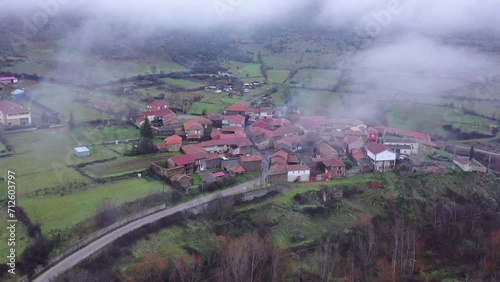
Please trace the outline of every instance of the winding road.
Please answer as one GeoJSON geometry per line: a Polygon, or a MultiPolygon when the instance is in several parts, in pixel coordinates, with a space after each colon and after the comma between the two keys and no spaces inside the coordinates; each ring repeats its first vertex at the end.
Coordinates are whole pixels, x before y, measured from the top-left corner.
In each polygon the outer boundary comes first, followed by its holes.
{"type": "Polygon", "coordinates": [[[37,282],[47,282],[52,280],[59,275],[77,265],[78,263],[94,254],[120,237],[132,231],[176,213],[182,211],[204,204],[213,200],[220,194],[227,196],[244,191],[248,188],[259,184],[260,178],[257,178],[228,189],[224,190],[219,193],[215,193],[195,199],[189,202],[181,204],[177,206],[163,210],[129,223],[103,236],[86,246],[65,258],[42,273],[33,280],[37,282]]]}

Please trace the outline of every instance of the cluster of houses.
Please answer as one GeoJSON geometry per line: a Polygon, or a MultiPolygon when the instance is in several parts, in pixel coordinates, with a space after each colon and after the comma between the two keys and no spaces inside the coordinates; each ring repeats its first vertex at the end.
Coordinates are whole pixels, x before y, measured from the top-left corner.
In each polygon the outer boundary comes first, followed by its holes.
{"type": "Polygon", "coordinates": [[[168,110],[168,101],[155,101],[143,112],[137,121],[139,127],[146,117],[151,121],[162,120],[164,126],[173,126],[175,133],[164,139],[164,143],[156,145],[161,152],[182,152],[183,155],[170,158],[163,166],[153,164],[153,170],[174,182],[180,179],[184,181],[182,187],[189,186],[189,174],[218,170],[211,175],[215,178],[229,174],[236,175],[248,172],[268,170],[267,179],[271,182],[303,182],[328,180],[346,176],[347,167],[345,159],[357,164],[361,172],[377,171],[381,172],[393,170],[399,156],[418,154],[419,145],[432,143],[429,135],[386,128],[381,126],[369,127],[359,120],[353,119],[330,119],[324,116],[304,116],[296,109],[277,109],[269,105],[252,106],[247,102],[242,102],[226,107],[222,113],[209,114],[185,121],[181,126],[177,124],[178,120],[175,114],[168,110]],[[269,167],[264,169],[261,154],[252,155],[253,148],[269,153],[269,167]]]}

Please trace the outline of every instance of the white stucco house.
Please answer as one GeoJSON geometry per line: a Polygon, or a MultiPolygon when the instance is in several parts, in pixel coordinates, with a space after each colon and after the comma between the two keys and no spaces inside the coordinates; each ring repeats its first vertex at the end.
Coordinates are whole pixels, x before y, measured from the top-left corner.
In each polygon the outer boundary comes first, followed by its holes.
{"type": "Polygon", "coordinates": [[[287,178],[288,182],[309,182],[310,180],[310,168],[304,165],[288,165],[287,168],[288,169],[287,178]]]}
{"type": "Polygon", "coordinates": [[[395,167],[397,154],[389,149],[386,145],[378,143],[368,143],[364,146],[367,152],[367,155],[374,165],[374,169],[381,172],[389,170],[393,170],[395,167]]]}
{"type": "Polygon", "coordinates": [[[385,145],[394,152],[398,154],[411,155],[417,155],[418,153],[419,147],[419,143],[415,141],[411,140],[399,139],[388,139],[384,141],[385,145]]]}

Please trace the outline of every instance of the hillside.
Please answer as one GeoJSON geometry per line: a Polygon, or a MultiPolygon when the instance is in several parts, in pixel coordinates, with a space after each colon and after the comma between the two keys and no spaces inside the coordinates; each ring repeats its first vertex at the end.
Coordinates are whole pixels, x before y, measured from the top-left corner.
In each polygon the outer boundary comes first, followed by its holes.
{"type": "Polygon", "coordinates": [[[59,282],[84,273],[90,277],[118,281],[129,279],[133,281],[146,281],[156,277],[170,277],[169,281],[235,281],[244,281],[250,275],[255,275],[257,281],[293,281],[300,277],[304,281],[333,281],[334,277],[343,281],[443,281],[464,281],[495,281],[500,272],[500,181],[496,178],[479,174],[450,174],[441,175],[421,175],[371,174],[319,184],[300,185],[282,193],[274,193],[263,199],[230,207],[224,204],[212,216],[179,215],[121,240],[99,257],[68,273],[59,282]]]}

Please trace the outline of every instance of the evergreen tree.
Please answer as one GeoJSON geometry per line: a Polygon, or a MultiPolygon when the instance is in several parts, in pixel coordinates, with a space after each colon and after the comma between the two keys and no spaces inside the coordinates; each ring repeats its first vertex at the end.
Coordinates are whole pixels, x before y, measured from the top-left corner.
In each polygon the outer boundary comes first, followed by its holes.
{"type": "Polygon", "coordinates": [[[151,125],[148,119],[149,118],[145,118],[145,120],[142,126],[141,127],[140,131],[141,135],[143,138],[152,139],[154,136],[153,130],[151,125]]]}
{"type": "Polygon", "coordinates": [[[471,146],[469,154],[469,162],[473,161],[471,160],[474,159],[475,151],[474,146],[471,146]]]}
{"type": "Polygon", "coordinates": [[[74,117],[72,112],[70,112],[70,114],[68,122],[68,126],[70,130],[74,129],[75,125],[74,117]]]}

